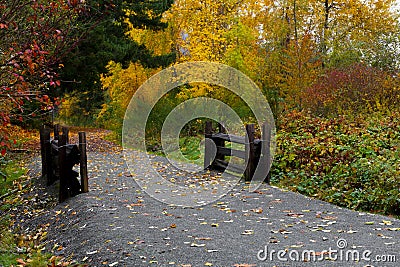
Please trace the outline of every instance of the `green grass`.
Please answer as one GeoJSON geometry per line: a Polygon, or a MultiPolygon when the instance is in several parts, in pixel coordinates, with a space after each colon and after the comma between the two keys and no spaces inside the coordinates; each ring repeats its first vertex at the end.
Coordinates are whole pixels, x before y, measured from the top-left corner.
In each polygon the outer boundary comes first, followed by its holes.
{"type": "MultiPolygon", "coordinates": [[[[18,261],[26,263],[21,265],[29,267],[44,267],[51,266],[53,260],[57,266],[84,266],[82,265],[63,265],[57,262],[60,259],[55,257],[51,254],[42,252],[43,247],[40,240],[45,239],[46,235],[43,229],[34,235],[23,235],[14,231],[12,226],[14,225],[12,213],[13,208],[22,205],[23,201],[17,192],[5,198],[0,204],[0,210],[3,214],[0,218],[0,266],[15,266],[19,265],[18,261]],[[35,239],[35,235],[40,237],[35,239]]],[[[20,167],[20,159],[8,162],[4,167],[4,171],[7,175],[7,180],[2,179],[0,182],[0,191],[2,195],[16,188],[21,188],[17,185],[22,183],[25,179],[26,170],[20,167]]]]}
{"type": "MultiPolygon", "coordinates": [[[[0,204],[0,210],[6,213],[0,219],[0,266],[17,266],[17,259],[21,259],[28,264],[25,266],[48,267],[49,260],[52,255],[41,253],[40,249],[35,246],[33,240],[22,242],[20,241],[22,237],[12,231],[13,220],[12,222],[12,216],[8,213],[13,207],[22,204],[16,193],[9,196],[0,204]],[[17,248],[22,249],[24,252],[19,253],[17,248]]],[[[20,167],[20,159],[16,159],[8,162],[4,167],[3,171],[6,175],[6,179],[2,178],[0,181],[0,195],[4,195],[14,189],[19,189],[21,184],[25,179],[26,170],[20,167]]]]}
{"type": "Polygon", "coordinates": [[[26,175],[26,170],[20,167],[17,161],[11,161],[7,163],[2,171],[6,176],[5,178],[1,176],[0,179],[0,196],[6,194],[10,190],[14,189],[17,183],[22,182],[24,175],[25,173],[26,175]]]}
{"type": "MultiPolygon", "coordinates": [[[[16,246],[17,246],[14,234],[10,229],[11,222],[10,215],[6,214],[0,218],[0,265],[4,266],[8,266],[15,265],[17,259],[21,257],[16,251],[16,246]]],[[[13,161],[8,161],[10,162],[6,163],[3,169],[3,173],[7,176],[5,180],[4,177],[1,177],[0,184],[0,194],[1,196],[7,193],[17,187],[17,183],[21,183],[23,175],[27,172],[23,168],[19,167],[17,162],[13,161]]],[[[12,201],[4,201],[0,206],[0,210],[5,212],[9,210],[13,207],[12,201]]]]}
{"type": "Polygon", "coordinates": [[[11,265],[16,263],[16,259],[17,260],[19,255],[15,253],[13,253],[16,249],[16,244],[15,239],[13,234],[9,229],[10,224],[10,220],[9,216],[5,216],[7,217],[2,217],[0,220],[0,265],[3,266],[11,266],[11,265]]]}
{"type": "MultiPolygon", "coordinates": [[[[201,144],[202,137],[200,136],[189,136],[185,137],[181,137],[179,140],[180,151],[174,151],[169,154],[169,158],[179,161],[180,159],[180,153],[183,153],[182,154],[186,160],[193,164],[195,164],[201,166],[203,165],[203,158],[204,145],[201,144]]],[[[165,154],[161,151],[156,151],[156,154],[163,156],[165,156],[165,154]]]]}

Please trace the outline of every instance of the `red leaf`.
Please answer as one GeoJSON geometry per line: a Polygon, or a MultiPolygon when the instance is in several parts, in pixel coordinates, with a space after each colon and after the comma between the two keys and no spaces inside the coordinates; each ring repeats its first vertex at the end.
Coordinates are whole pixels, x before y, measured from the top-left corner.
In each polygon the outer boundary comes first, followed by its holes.
{"type": "Polygon", "coordinates": [[[6,153],[6,149],[2,149],[1,151],[1,155],[4,156],[6,153]]]}

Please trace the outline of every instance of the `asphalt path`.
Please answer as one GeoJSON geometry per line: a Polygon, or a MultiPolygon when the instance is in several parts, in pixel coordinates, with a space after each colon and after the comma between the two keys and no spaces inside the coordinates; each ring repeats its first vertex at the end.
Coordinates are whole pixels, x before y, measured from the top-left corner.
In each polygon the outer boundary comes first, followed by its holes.
{"type": "MultiPolygon", "coordinates": [[[[216,198],[208,205],[193,207],[182,207],[163,203],[151,197],[135,181],[146,175],[147,168],[132,174],[128,169],[121,151],[117,148],[88,153],[89,183],[89,193],[79,195],[53,207],[40,216],[29,221],[28,225],[49,223],[47,250],[69,259],[92,266],[357,266],[400,266],[400,221],[389,217],[354,211],[342,208],[298,194],[264,184],[254,192],[249,192],[247,183],[240,182],[221,198],[216,198]]],[[[178,182],[186,179],[194,185],[205,178],[174,171],[166,160],[160,157],[153,157],[153,164],[162,177],[178,182]]],[[[225,182],[218,173],[205,173],[208,187],[225,182]]]]}

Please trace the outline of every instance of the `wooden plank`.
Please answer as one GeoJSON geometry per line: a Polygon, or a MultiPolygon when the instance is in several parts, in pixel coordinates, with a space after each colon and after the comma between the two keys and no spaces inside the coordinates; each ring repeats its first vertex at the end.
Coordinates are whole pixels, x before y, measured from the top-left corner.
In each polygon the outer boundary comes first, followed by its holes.
{"type": "Polygon", "coordinates": [[[227,164],[225,161],[220,160],[216,159],[213,163],[212,169],[218,170],[225,171],[227,164]]]}
{"type": "Polygon", "coordinates": [[[88,180],[87,161],[86,141],[86,133],[84,132],[80,132],[78,133],[79,137],[79,141],[80,159],[80,166],[81,186],[81,191],[86,194],[89,190],[88,189],[88,180]]]}
{"type": "Polygon", "coordinates": [[[67,185],[68,185],[67,177],[66,162],[66,137],[65,135],[61,135],[59,136],[58,145],[59,145],[58,150],[58,159],[59,177],[60,181],[59,192],[59,201],[60,203],[64,201],[69,197],[67,185]]]}
{"type": "Polygon", "coordinates": [[[221,139],[230,142],[242,144],[246,144],[246,142],[245,137],[238,136],[225,134],[226,133],[214,133],[216,134],[212,134],[212,138],[215,139],[221,139]]]}
{"type": "Polygon", "coordinates": [[[222,169],[231,171],[237,173],[243,173],[245,169],[244,166],[236,164],[230,163],[228,166],[228,162],[219,160],[217,160],[215,161],[215,165],[216,165],[222,169]],[[228,167],[230,168],[227,168],[228,167]]]}
{"type": "Polygon", "coordinates": [[[230,148],[222,147],[217,147],[217,149],[218,153],[223,155],[226,156],[233,156],[238,157],[244,159],[246,159],[246,152],[244,151],[234,149],[230,148]]]}

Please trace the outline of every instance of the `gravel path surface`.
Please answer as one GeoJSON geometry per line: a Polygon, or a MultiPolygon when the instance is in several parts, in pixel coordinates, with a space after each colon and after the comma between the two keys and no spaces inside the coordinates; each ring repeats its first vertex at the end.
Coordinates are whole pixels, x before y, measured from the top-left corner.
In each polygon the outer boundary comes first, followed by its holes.
{"type": "MultiPolygon", "coordinates": [[[[55,253],[92,266],[356,266],[400,266],[400,221],[392,218],[347,210],[316,200],[266,185],[262,185],[256,192],[248,192],[246,183],[240,183],[224,197],[208,205],[194,208],[184,208],[164,204],[150,197],[138,187],[126,166],[121,150],[107,143],[99,149],[94,149],[88,154],[89,182],[89,193],[79,195],[53,207],[42,214],[29,220],[25,227],[49,223],[47,248],[55,253]],[[360,259],[354,260],[359,253],[360,259]]],[[[161,159],[158,164],[166,164],[161,159]]],[[[37,160],[35,166],[41,165],[37,160]]]]}

